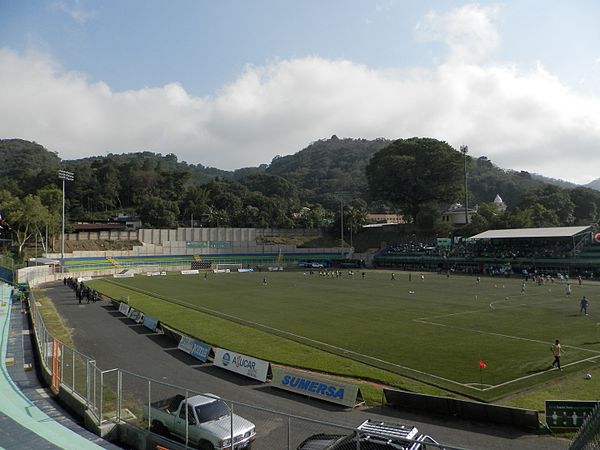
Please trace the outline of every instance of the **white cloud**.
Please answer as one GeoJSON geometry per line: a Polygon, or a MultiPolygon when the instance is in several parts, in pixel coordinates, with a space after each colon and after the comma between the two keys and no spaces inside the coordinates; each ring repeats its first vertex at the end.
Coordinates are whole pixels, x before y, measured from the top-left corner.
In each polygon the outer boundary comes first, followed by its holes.
{"type": "MultiPolygon", "coordinates": [[[[294,153],[314,140],[333,135],[363,138],[428,136],[447,141],[456,148],[467,143],[473,156],[485,155],[502,167],[528,171],[579,182],[587,182],[599,177],[600,157],[600,99],[578,95],[541,66],[525,71],[507,64],[475,64],[472,58],[456,59],[470,51],[481,57],[486,49],[461,46],[462,38],[449,32],[445,34],[453,51],[449,59],[433,69],[415,68],[408,70],[380,71],[348,61],[307,58],[279,60],[264,66],[248,66],[237,80],[209,98],[193,97],[179,84],[117,92],[103,82],[90,82],[84,74],[63,70],[47,53],[19,53],[9,49],[0,50],[0,137],[19,137],[37,141],[67,159],[114,152],[149,150],[164,153],[176,153],[181,160],[229,169],[269,162],[274,156],[294,153]]],[[[487,37],[485,20],[479,18],[469,33],[487,37]]],[[[448,19],[442,19],[443,28],[453,29],[448,19]]],[[[461,19],[473,15],[468,11],[456,15],[461,19]]]]}
{"type": "Polygon", "coordinates": [[[489,6],[483,7],[476,4],[467,4],[444,14],[433,11],[428,12],[423,20],[417,24],[415,31],[416,38],[424,42],[439,41],[445,43],[450,50],[449,60],[457,62],[470,62],[479,60],[487,55],[500,44],[500,37],[496,29],[493,25],[492,20],[499,12],[499,6],[489,6]]]}
{"type": "Polygon", "coordinates": [[[57,0],[50,3],[51,8],[61,11],[65,13],[70,16],[73,20],[80,24],[84,23],[94,16],[94,12],[87,10],[81,0],[57,0]]]}

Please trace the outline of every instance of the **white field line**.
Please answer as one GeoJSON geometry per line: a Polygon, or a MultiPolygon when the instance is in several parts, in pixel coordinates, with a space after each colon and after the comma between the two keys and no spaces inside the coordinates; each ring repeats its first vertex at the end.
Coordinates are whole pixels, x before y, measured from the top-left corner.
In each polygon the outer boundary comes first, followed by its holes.
{"type": "MultiPolygon", "coordinates": [[[[460,327],[446,324],[429,321],[422,319],[413,319],[414,322],[422,323],[432,325],[450,328],[459,330],[463,331],[467,331],[476,333],[496,336],[511,339],[551,345],[553,343],[541,340],[527,338],[519,336],[511,335],[504,334],[463,327],[460,327]]],[[[569,345],[570,346],[565,345],[564,348],[567,348],[594,353],[600,355],[600,351],[583,348],[569,345]]]]}
{"type": "MultiPolygon", "coordinates": [[[[547,369],[549,370],[528,375],[495,385],[482,389],[484,391],[504,386],[521,380],[526,379],[546,373],[553,369],[547,369]]],[[[567,367],[579,364],[583,362],[592,361],[600,358],[600,355],[580,360],[567,364],[563,364],[562,367],[567,367]]]]}
{"type": "MultiPolygon", "coordinates": [[[[502,386],[527,378],[540,375],[546,372],[542,372],[515,379],[496,385],[490,385],[486,388],[477,388],[471,385],[476,383],[462,383],[426,372],[397,364],[330,344],[269,326],[232,315],[201,306],[187,303],[179,300],[176,304],[185,305],[204,311],[212,315],[227,317],[246,324],[270,330],[302,340],[341,351],[345,354],[350,354],[358,356],[362,358],[416,373],[452,384],[468,388],[479,391],[483,391],[493,389],[502,386]]],[[[545,344],[549,342],[508,335],[487,332],[442,324],[426,321],[427,317],[420,319],[413,319],[413,321],[438,326],[453,328],[465,331],[470,331],[485,334],[490,334],[513,339],[522,340],[545,344]]],[[[159,298],[165,298],[160,294],[154,293],[134,286],[133,289],[151,296],[159,298]]],[[[483,310],[473,310],[439,316],[433,316],[430,318],[441,318],[450,316],[478,312],[483,310]]],[[[563,347],[587,351],[600,354],[600,351],[596,351],[572,346],[565,346],[563,347]]],[[[595,359],[600,357],[600,355],[568,364],[571,365],[586,361],[595,359]]],[[[116,284],[126,289],[131,288],[109,279],[109,282],[116,284]]]]}
{"type": "MultiPolygon", "coordinates": [[[[292,337],[295,342],[302,340],[318,344],[318,346],[328,347],[342,352],[345,354],[350,354],[358,356],[362,358],[416,373],[447,382],[456,385],[464,387],[469,387],[471,386],[426,372],[393,363],[377,358],[340,347],[283,330],[225,313],[201,306],[191,304],[179,300],[174,304],[186,305],[191,307],[208,313],[217,316],[227,317],[239,322],[248,324],[261,329],[266,329],[292,337]]],[[[165,298],[162,295],[136,287],[132,289],[157,298],[165,298]]],[[[111,280],[109,282],[116,284],[126,289],[131,289],[130,287],[111,280]]],[[[470,387],[473,389],[480,390],[476,388],[470,387]]]]}

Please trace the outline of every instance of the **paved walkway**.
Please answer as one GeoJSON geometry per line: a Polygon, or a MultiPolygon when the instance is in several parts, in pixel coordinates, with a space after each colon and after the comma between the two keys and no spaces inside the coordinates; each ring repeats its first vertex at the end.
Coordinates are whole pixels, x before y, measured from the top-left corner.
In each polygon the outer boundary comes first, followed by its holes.
{"type": "Polygon", "coordinates": [[[24,364],[34,362],[31,351],[28,327],[24,329],[22,325],[26,321],[19,304],[12,304],[10,286],[0,282],[0,449],[83,449],[119,448],[108,444],[104,440],[82,428],[70,419],[49,400],[48,395],[39,383],[34,371],[25,371],[24,364]]]}

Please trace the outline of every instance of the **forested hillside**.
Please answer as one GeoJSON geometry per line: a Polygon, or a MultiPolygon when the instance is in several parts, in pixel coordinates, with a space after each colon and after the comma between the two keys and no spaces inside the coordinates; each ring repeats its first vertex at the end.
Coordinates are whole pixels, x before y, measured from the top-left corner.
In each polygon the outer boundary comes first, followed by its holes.
{"type": "MultiPolygon", "coordinates": [[[[450,203],[464,201],[463,155],[443,142],[427,138],[392,141],[383,140],[341,139],[335,137],[317,141],[293,155],[276,158],[269,164],[229,171],[179,161],[174,154],[163,155],[145,152],[101,156],[65,161],[36,143],[18,139],[0,140],[0,211],[11,225],[10,232],[20,249],[36,233],[48,226],[52,235],[60,230],[62,193],[57,174],[58,168],[75,173],[75,181],[67,182],[66,202],[68,221],[108,220],[120,213],[138,215],[147,227],[175,227],[194,223],[198,226],[266,227],[321,227],[337,233],[340,223],[340,209],[343,204],[345,230],[359,232],[368,212],[397,212],[413,219],[415,226],[425,228],[434,233],[448,234],[449,224],[439,224],[441,212],[450,203]],[[447,189],[439,185],[446,176],[443,166],[452,167],[447,189]],[[366,174],[369,164],[373,174],[385,174],[384,178],[374,176],[368,179],[366,174]],[[426,158],[415,158],[426,150],[430,152],[426,158]],[[382,181],[393,181],[382,191],[382,181]],[[406,203],[411,199],[422,198],[423,202],[406,203]],[[412,186],[411,180],[426,181],[412,186]],[[440,175],[432,177],[434,166],[440,175]]],[[[459,232],[466,234],[491,227],[553,226],[597,223],[600,215],[600,192],[584,187],[561,187],[557,179],[547,184],[544,178],[524,172],[503,170],[484,157],[474,159],[467,157],[469,204],[482,206],[471,225],[459,232]],[[498,193],[508,206],[507,212],[497,211],[491,203],[498,193]]]]}

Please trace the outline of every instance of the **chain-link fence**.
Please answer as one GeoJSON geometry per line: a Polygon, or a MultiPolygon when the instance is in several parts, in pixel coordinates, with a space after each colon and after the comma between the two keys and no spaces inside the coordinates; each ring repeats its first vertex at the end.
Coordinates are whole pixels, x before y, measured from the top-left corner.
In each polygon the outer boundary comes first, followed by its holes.
{"type": "Polygon", "coordinates": [[[600,450],[600,404],[597,404],[592,413],[580,428],[570,446],[570,450],[600,450]]]}
{"type": "Polygon", "coordinates": [[[58,340],[48,331],[33,293],[29,301],[42,368],[55,391],[70,394],[93,416],[98,425],[109,422],[126,423],[144,432],[147,439],[155,437],[172,442],[174,448],[180,446],[204,449],[241,449],[251,445],[254,450],[293,449],[305,450],[326,447],[316,445],[336,443],[342,450],[419,449],[436,449],[459,450],[455,447],[442,446],[413,428],[380,422],[366,429],[333,424],[321,419],[312,419],[283,413],[259,406],[220,398],[217,393],[203,393],[170,384],[120,369],[100,370],[93,359],[58,340]]]}

